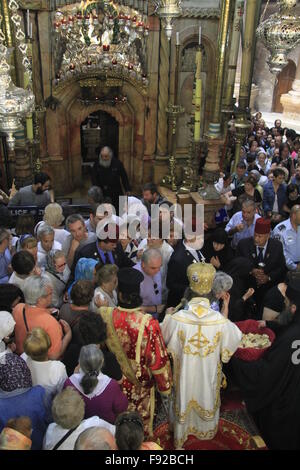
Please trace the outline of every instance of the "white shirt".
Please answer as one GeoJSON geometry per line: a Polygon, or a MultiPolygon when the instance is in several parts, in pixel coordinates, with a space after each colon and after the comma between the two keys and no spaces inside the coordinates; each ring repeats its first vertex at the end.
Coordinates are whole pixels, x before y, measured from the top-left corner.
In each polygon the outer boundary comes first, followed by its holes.
{"type": "Polygon", "coordinates": [[[13,284],[17,286],[22,290],[25,282],[26,280],[26,278],[24,278],[24,279],[20,277],[14,272],[13,272],[8,282],[9,284],[13,284]]]}
{"type": "Polygon", "coordinates": [[[253,237],[254,235],[255,224],[257,219],[261,218],[258,214],[254,214],[254,218],[253,222],[249,227],[247,224],[244,220],[243,218],[242,211],[238,211],[240,212],[235,213],[232,217],[228,223],[225,228],[225,231],[228,232],[232,229],[236,227],[238,225],[242,223],[244,224],[244,229],[240,232],[235,233],[233,236],[232,243],[232,247],[235,248],[240,240],[246,238],[253,237]]]}
{"type": "Polygon", "coordinates": [[[62,244],[62,250],[63,248],[65,243],[66,245],[67,241],[67,240],[70,234],[71,233],[62,228],[56,228],[54,229],[55,235],[54,240],[62,244]]]}
{"type": "Polygon", "coordinates": [[[266,248],[267,250],[268,240],[265,245],[263,246],[265,247],[260,247],[256,246],[256,252],[258,257],[259,255],[259,250],[260,252],[259,248],[263,248],[262,254],[263,256],[263,258],[265,258],[266,248]]]}
{"type": "MultiPolygon", "coordinates": [[[[80,424],[73,432],[61,445],[57,450],[74,450],[74,446],[77,439],[80,434],[85,430],[89,428],[94,426],[106,428],[109,431],[115,436],[115,426],[103,420],[96,416],[94,416],[83,420],[80,424]]],[[[52,450],[55,446],[63,437],[69,430],[62,427],[55,423],[51,423],[48,427],[44,439],[43,446],[43,450],[52,450]]]]}
{"type": "Polygon", "coordinates": [[[97,287],[94,292],[94,296],[91,302],[90,303],[90,310],[96,313],[98,313],[98,308],[95,302],[97,296],[100,296],[102,300],[107,300],[108,302],[108,307],[116,307],[118,304],[117,293],[114,289],[113,294],[113,298],[111,298],[109,294],[107,294],[101,287],[97,287]]]}
{"type": "Polygon", "coordinates": [[[54,396],[61,391],[64,383],[67,378],[68,378],[65,365],[61,361],[51,360],[44,361],[42,362],[33,360],[28,356],[24,352],[21,356],[27,364],[27,365],[30,370],[32,378],[32,382],[33,386],[38,385],[42,386],[49,392],[54,396]]]}
{"type": "Polygon", "coordinates": [[[195,261],[192,262],[200,262],[205,261],[205,259],[200,250],[201,249],[197,250],[187,245],[185,241],[183,241],[183,244],[186,250],[190,252],[193,257],[195,261]],[[198,256],[200,255],[200,257],[198,256]],[[199,252],[199,255],[198,254],[199,252]]]}

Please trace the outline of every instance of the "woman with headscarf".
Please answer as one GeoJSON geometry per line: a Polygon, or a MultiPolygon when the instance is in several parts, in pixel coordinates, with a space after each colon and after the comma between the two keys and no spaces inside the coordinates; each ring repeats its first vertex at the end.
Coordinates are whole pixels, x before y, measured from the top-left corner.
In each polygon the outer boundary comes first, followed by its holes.
{"type": "Polygon", "coordinates": [[[11,353],[7,353],[4,361],[0,359],[0,432],[3,430],[8,420],[17,416],[28,416],[32,422],[32,450],[37,450],[41,449],[44,435],[48,425],[51,420],[50,397],[47,397],[44,387],[38,386],[32,386],[31,373],[25,362],[18,356],[11,353]]]}
{"type": "Polygon", "coordinates": [[[70,276],[70,270],[67,264],[64,252],[60,250],[51,250],[47,255],[46,260],[46,264],[45,277],[47,277],[51,283],[53,290],[51,307],[59,308],[62,306],[64,293],[66,290],[67,283],[70,276]]]}
{"type": "Polygon", "coordinates": [[[75,278],[71,285],[69,286],[68,291],[69,297],[71,292],[73,286],[77,281],[82,280],[94,281],[95,279],[95,268],[98,263],[98,261],[91,258],[80,258],[77,263],[76,265],[75,272],[75,278]]]}
{"type": "Polygon", "coordinates": [[[207,262],[211,263],[218,270],[224,270],[225,267],[233,257],[233,251],[231,247],[229,242],[227,232],[221,228],[217,228],[213,233],[208,241],[206,241],[202,250],[202,253],[205,258],[207,262]]]}

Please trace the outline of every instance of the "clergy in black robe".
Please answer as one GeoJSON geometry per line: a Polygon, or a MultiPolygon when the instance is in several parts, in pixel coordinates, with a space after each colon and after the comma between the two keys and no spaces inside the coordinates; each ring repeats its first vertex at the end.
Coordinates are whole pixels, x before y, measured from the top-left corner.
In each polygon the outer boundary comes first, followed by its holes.
{"type": "Polygon", "coordinates": [[[119,204],[119,196],[124,194],[122,187],[122,184],[126,194],[128,194],[131,189],[126,171],[121,161],[113,157],[112,150],[108,147],[103,147],[100,152],[99,158],[94,165],[91,174],[92,184],[98,186],[102,189],[104,198],[109,196],[118,214],[119,204]]]}
{"type": "Polygon", "coordinates": [[[212,234],[209,240],[205,241],[204,245],[201,251],[206,260],[206,262],[210,262],[218,270],[224,271],[227,264],[232,260],[233,256],[233,251],[230,245],[228,238],[227,232],[221,228],[217,228],[212,234]]]}
{"type": "Polygon", "coordinates": [[[234,374],[234,379],[241,389],[248,410],[253,416],[265,442],[270,449],[277,449],[300,450],[300,348],[299,344],[300,338],[300,286],[299,281],[292,281],[289,287],[289,298],[293,298],[290,309],[296,309],[292,323],[285,327],[278,328],[276,332],[277,336],[272,346],[259,361],[245,362],[233,357],[230,363],[234,374]]]}

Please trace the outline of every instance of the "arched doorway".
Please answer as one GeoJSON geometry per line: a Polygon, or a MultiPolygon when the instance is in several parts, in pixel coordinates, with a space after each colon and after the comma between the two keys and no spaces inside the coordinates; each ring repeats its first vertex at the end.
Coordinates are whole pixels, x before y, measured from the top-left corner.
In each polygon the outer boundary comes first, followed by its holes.
{"type": "Polygon", "coordinates": [[[281,113],[283,112],[283,107],[280,101],[281,95],[288,93],[292,88],[293,81],[295,80],[296,69],[296,65],[293,61],[289,59],[287,64],[284,68],[279,74],[277,78],[278,80],[276,85],[274,89],[273,99],[272,112],[281,113]]]}
{"type": "Polygon", "coordinates": [[[108,146],[112,149],[114,156],[118,158],[119,148],[119,125],[116,119],[107,112],[99,110],[88,115],[86,119],[82,122],[80,127],[81,145],[82,169],[82,175],[84,176],[89,174],[89,170],[97,158],[98,157],[99,149],[104,146],[108,146]]]}

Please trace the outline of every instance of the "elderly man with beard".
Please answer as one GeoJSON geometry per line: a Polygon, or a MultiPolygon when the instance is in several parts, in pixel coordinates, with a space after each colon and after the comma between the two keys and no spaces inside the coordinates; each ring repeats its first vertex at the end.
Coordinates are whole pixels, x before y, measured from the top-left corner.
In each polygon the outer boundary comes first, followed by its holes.
{"type": "Polygon", "coordinates": [[[102,189],[104,198],[109,197],[118,212],[119,196],[124,194],[121,183],[127,196],[131,190],[131,189],[126,171],[122,163],[117,158],[113,157],[113,151],[108,147],[103,147],[100,152],[99,158],[94,164],[91,175],[92,180],[92,184],[98,186],[102,189]]]}

